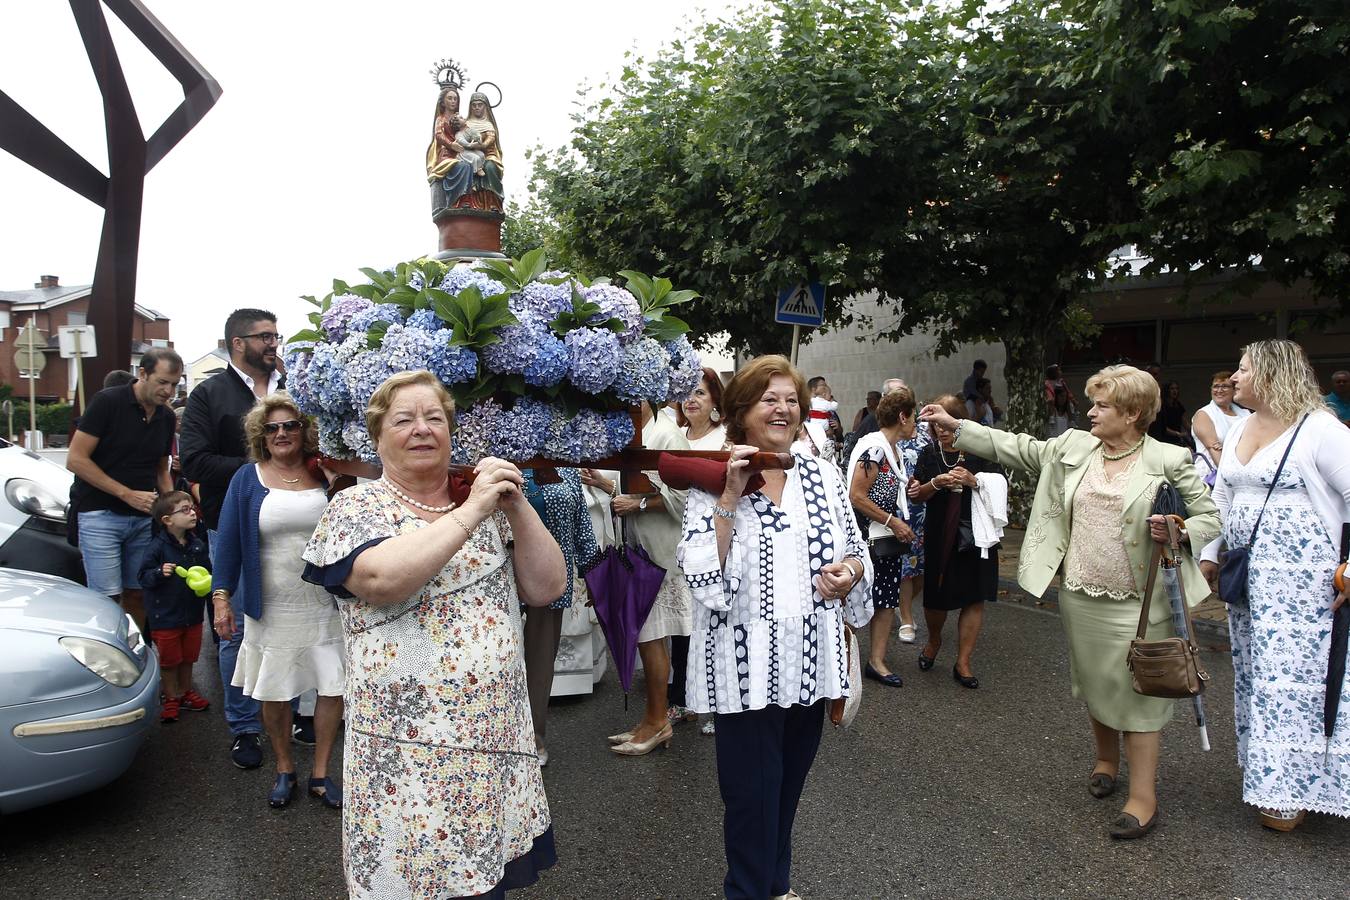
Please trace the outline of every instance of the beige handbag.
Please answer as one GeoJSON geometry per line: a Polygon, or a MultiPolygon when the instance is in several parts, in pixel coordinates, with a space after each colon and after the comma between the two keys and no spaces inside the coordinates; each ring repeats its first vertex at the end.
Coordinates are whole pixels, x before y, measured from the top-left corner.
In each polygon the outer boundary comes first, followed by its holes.
{"type": "Polygon", "coordinates": [[[1202,694],[1210,677],[1201,665],[1198,646],[1193,642],[1195,632],[1189,607],[1183,597],[1182,604],[1189,639],[1175,637],[1152,641],[1145,640],[1151,599],[1162,557],[1162,545],[1154,544],[1152,562],[1144,593],[1136,638],[1131,642],[1127,656],[1134,692],[1146,696],[1165,698],[1186,698],[1202,694]]]}
{"type": "Polygon", "coordinates": [[[848,728],[854,719],[860,706],[863,682],[858,641],[854,629],[845,625],[850,687],[850,692],[847,698],[834,699],[829,702],[828,713],[831,722],[837,727],[848,728]]]}

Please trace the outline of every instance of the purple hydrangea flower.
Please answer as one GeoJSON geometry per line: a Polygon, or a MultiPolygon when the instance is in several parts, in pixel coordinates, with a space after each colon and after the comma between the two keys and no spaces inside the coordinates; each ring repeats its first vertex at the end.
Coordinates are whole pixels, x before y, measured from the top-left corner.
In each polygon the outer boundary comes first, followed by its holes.
{"type": "Polygon", "coordinates": [[[500,374],[523,374],[526,368],[535,358],[539,341],[544,332],[540,327],[522,324],[504,326],[496,332],[502,340],[481,349],[482,362],[488,371],[500,374]]]}
{"type": "Polygon", "coordinates": [[[308,375],[310,361],[315,342],[311,341],[288,343],[284,349],[283,361],[287,377],[287,390],[300,408],[302,412],[313,407],[312,396],[308,375]]]}
{"type": "Polygon", "coordinates": [[[613,385],[614,392],[621,399],[631,403],[649,400],[659,403],[664,402],[670,391],[670,356],[660,343],[651,338],[642,338],[624,346],[618,373],[613,385]]]}
{"type": "Polygon", "coordinates": [[[642,333],[645,323],[645,318],[636,297],[625,289],[609,284],[599,284],[583,289],[582,294],[587,300],[600,306],[601,312],[591,320],[591,324],[599,324],[610,318],[618,318],[623,324],[624,328],[620,335],[620,342],[626,343],[636,340],[642,333]]]}
{"type": "Polygon", "coordinates": [[[369,331],[371,326],[376,322],[384,322],[390,324],[402,324],[404,320],[402,309],[396,304],[387,303],[371,306],[354,314],[350,319],[347,326],[350,331],[369,331]]]}
{"type": "Polygon", "coordinates": [[[570,356],[568,376],[572,384],[582,391],[594,394],[602,392],[612,384],[618,374],[621,354],[619,340],[614,333],[606,329],[580,328],[568,332],[564,340],[570,356]]]}
{"type": "Polygon", "coordinates": [[[686,400],[699,385],[703,377],[701,358],[683,334],[674,340],[666,342],[662,345],[669,356],[671,366],[669,392],[667,400],[679,402],[686,400]]]}
{"type": "Polygon", "coordinates": [[[453,462],[463,465],[473,465],[486,456],[490,455],[489,449],[497,420],[502,411],[501,405],[490,399],[485,399],[468,408],[456,411],[451,457],[453,462]]]}
{"type": "Polygon", "coordinates": [[[341,343],[353,329],[349,327],[350,320],[358,313],[370,309],[373,305],[369,300],[352,294],[342,294],[333,297],[327,310],[322,314],[321,324],[330,342],[341,343]]]}

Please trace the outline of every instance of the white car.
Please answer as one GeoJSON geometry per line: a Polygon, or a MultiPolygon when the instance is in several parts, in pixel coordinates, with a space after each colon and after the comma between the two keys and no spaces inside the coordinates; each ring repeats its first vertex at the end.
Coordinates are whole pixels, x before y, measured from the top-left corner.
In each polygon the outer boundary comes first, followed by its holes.
{"type": "Polygon", "coordinates": [[[0,566],[57,575],[84,584],[85,576],[79,550],[67,542],[67,512],[73,475],[63,467],[19,446],[0,438],[0,480],[3,484],[4,499],[0,504],[0,566]]]}

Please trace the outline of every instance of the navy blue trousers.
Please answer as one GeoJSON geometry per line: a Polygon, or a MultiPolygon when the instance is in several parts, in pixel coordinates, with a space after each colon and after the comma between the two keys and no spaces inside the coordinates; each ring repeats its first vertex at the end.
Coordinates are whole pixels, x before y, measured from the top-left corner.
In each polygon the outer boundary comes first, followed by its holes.
{"type": "Polygon", "coordinates": [[[826,700],[808,707],[797,705],[786,708],[772,705],[763,709],[716,715],[716,746],[719,788],[725,806],[724,841],[728,870],[723,884],[727,900],[763,900],[787,893],[790,886],[792,828],[801,794],[821,738],[826,700]]]}

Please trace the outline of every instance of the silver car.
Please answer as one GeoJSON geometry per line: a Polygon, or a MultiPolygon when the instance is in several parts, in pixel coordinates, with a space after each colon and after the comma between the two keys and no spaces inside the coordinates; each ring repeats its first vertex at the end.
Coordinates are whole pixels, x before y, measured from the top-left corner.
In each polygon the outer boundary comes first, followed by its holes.
{"type": "Polygon", "coordinates": [[[90,791],[117,779],[131,764],[157,719],[160,675],[157,655],[129,616],[112,600],[65,579],[26,571],[0,568],[0,814],[9,814],[90,791]]]}

